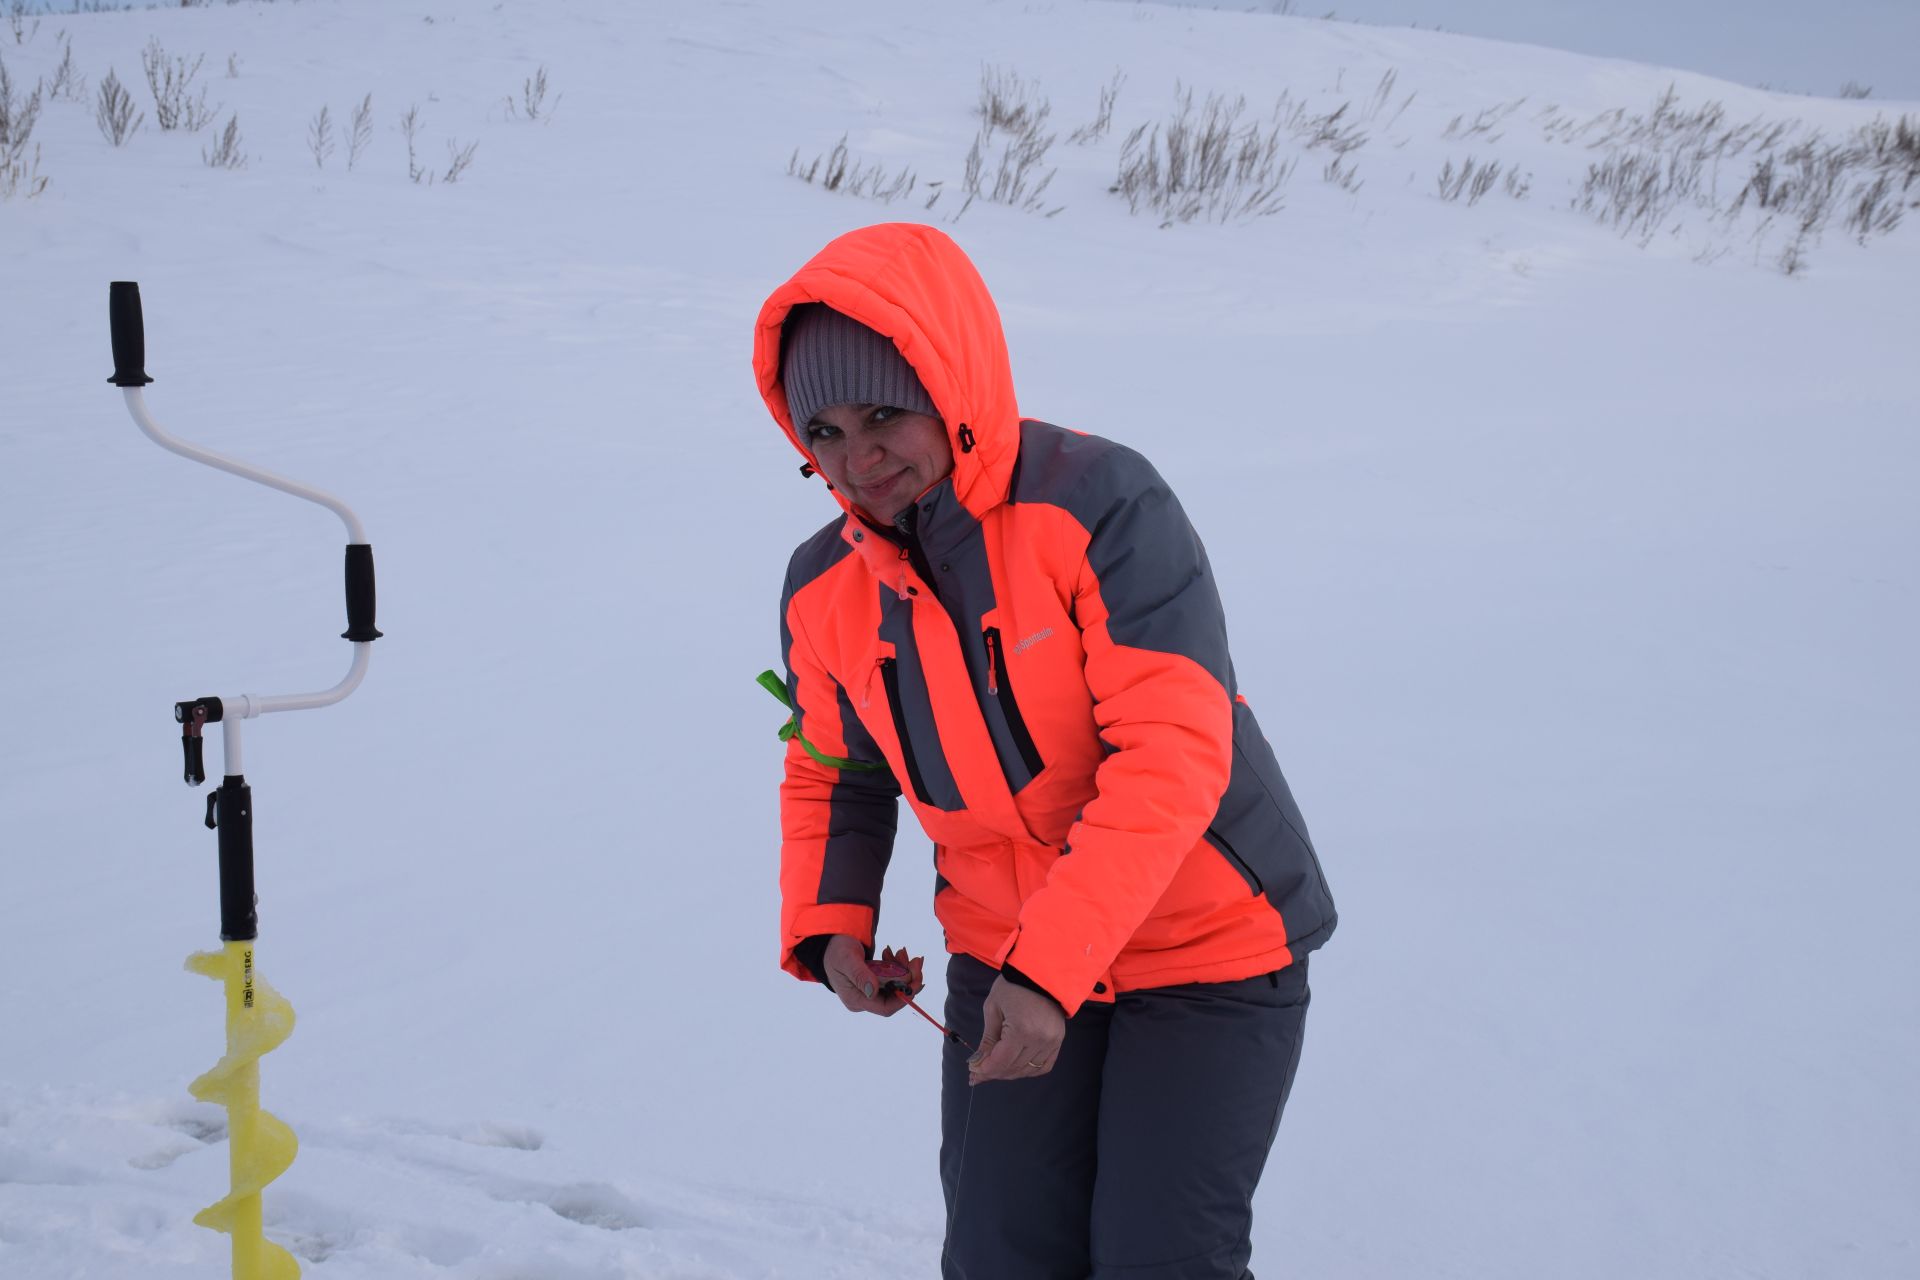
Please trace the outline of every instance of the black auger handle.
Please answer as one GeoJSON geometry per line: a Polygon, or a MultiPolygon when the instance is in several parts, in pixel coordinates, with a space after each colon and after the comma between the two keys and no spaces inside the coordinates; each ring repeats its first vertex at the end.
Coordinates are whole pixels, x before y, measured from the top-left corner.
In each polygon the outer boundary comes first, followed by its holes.
{"type": "Polygon", "coordinates": [[[120,387],[141,387],[154,381],[144,372],[144,325],[138,284],[134,282],[111,282],[110,287],[110,316],[115,373],[108,381],[120,387]]]}
{"type": "Polygon", "coordinates": [[[361,543],[347,545],[345,564],[345,590],[348,618],[348,629],[341,637],[356,642],[368,642],[383,637],[375,625],[376,611],[376,591],[374,565],[371,545],[361,543]]]}

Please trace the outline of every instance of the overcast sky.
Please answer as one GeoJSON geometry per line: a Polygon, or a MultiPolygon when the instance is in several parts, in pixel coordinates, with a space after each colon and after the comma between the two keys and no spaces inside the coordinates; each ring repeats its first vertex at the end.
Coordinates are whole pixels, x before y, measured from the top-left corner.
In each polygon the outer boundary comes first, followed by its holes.
{"type": "MultiPolygon", "coordinates": [[[[1920,0],[1114,0],[1123,3],[1174,3],[1197,7],[1288,11],[1301,16],[1333,16],[1366,22],[1421,26],[1695,70],[1746,84],[1791,92],[1835,96],[1848,81],[1871,88],[1873,97],[1920,103],[1920,0]]],[[[28,7],[58,12],[71,8],[71,0],[28,0],[28,7]]]]}
{"type": "MultiPolygon", "coordinates": [[[[1834,96],[1849,80],[1872,88],[1872,97],[1920,101],[1920,0],[1292,0],[1289,11],[1302,16],[1321,16],[1331,10],[1336,17],[1378,23],[1423,26],[1695,70],[1742,83],[1793,92],[1834,96]]],[[[1287,9],[1286,0],[1157,0],[1194,6],[1262,10],[1287,9]]]]}

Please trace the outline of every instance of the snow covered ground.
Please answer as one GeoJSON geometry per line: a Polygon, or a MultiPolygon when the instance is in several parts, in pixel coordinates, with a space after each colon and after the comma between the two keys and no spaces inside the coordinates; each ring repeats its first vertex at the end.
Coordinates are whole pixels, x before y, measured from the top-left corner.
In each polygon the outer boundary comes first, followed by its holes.
{"type": "MultiPolygon", "coordinates": [[[[0,749],[0,1277],[218,1275],[226,1240],[189,1222],[226,1184],[222,1116],[184,1091],[222,1048],[218,992],[179,964],[217,932],[212,838],[180,776],[174,699],[322,688],[344,671],[334,517],[165,454],[141,438],[109,385],[106,282],[143,283],[154,413],[171,430],[337,492],[360,511],[378,553],[384,629],[365,688],[338,708],[250,725],[265,974],[294,1001],[299,1029],[262,1064],[266,1100],[304,1144],[267,1199],[268,1227],[317,1278],[908,1277],[937,1269],[936,1036],[918,1021],[851,1018],[774,970],[776,707],[751,678],[778,660],[774,609],[787,551],[833,512],[769,423],[748,377],[748,326],[763,294],[834,233],[884,217],[943,220],[1001,299],[1025,412],[1137,444],[1171,477],[1208,541],[1226,596],[1240,674],[1313,825],[1344,920],[1316,970],[1308,1052],[1258,1204],[1255,1267],[1264,1277],[1903,1277],[1920,1272],[1920,1008],[1907,944],[1920,893],[1908,787],[1920,761],[1914,348],[1920,216],[1862,246],[1837,221],[1794,256],[1785,222],[1678,207],[1641,242],[1568,207],[1613,138],[1708,106],[1834,140],[1915,105],[1791,98],[1644,66],[1428,32],[1155,6],[974,0],[938,5],[310,0],[51,18],[0,53],[20,90],[55,72],[66,39],[91,87],[114,68],[150,119],[115,150],[79,101],[46,101],[36,132],[45,192],[0,202],[0,569],[10,725],[0,749]],[[1169,111],[1176,82],[1363,125],[1355,192],[1323,179],[1327,150],[1306,150],[1274,217],[1163,228],[1110,193],[1126,131],[1169,111]],[[983,62],[1035,80],[1053,105],[1051,218],[978,200],[953,222],[983,62]],[[159,132],[139,67],[149,37],[202,66],[218,127],[237,114],[246,168],[205,166],[210,135],[159,132]],[[787,175],[844,135],[858,159],[917,172],[914,197],[882,206],[787,175]],[[304,135],[323,102],[340,121],[371,92],[376,130],[359,164],[316,167],[304,135]],[[1524,175],[1528,194],[1441,201],[1437,176],[1472,157],[1524,175]],[[419,105],[419,157],[444,172],[449,141],[480,144],[457,183],[411,183],[399,116],[419,105]],[[1126,73],[1109,134],[1070,144],[1116,69],[1126,73]],[[523,83],[544,65],[560,101],[546,121],[525,119],[523,83]]],[[[937,952],[926,843],[907,822],[891,884],[885,940],[937,952]]],[[[1711,173],[1723,207],[1747,179],[1750,153],[1711,173]]]]}

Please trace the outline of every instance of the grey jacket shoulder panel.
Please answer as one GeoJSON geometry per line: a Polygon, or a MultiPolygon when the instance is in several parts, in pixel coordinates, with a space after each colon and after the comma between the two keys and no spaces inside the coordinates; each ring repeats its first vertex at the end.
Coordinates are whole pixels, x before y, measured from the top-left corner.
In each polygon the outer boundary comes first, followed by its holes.
{"type": "Polygon", "coordinates": [[[1017,503],[1041,503],[1063,507],[1089,529],[1118,496],[1163,482],[1145,457],[1129,447],[1102,437],[1080,433],[1030,418],[1021,422],[1021,447],[1010,500],[1017,503]]]}
{"type": "Polygon", "coordinates": [[[1090,535],[1086,556],[1109,612],[1108,632],[1118,644],[1189,657],[1209,671],[1230,695],[1234,692],[1223,613],[1205,549],[1172,490],[1149,461],[1133,449],[1098,436],[1081,435],[1047,423],[1030,420],[1022,422],[1022,446],[1010,501],[1049,505],[1066,510],[1090,535]]]}
{"type": "Polygon", "coordinates": [[[854,549],[840,536],[846,518],[840,517],[828,523],[798,546],[790,558],[781,607],[783,616],[793,595],[827,572],[852,553],[854,549]]]}

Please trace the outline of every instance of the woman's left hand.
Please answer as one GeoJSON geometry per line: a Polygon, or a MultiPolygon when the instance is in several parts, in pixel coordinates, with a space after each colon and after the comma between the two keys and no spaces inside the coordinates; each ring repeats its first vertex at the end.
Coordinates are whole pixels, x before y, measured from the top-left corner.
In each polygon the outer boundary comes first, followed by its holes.
{"type": "Polygon", "coordinates": [[[993,982],[983,1005],[983,1032],[979,1048],[968,1061],[970,1086],[995,1080],[1014,1080],[1042,1076],[1052,1069],[1065,1035],[1066,1019],[1062,1008],[1050,997],[1000,977],[993,982]]]}

